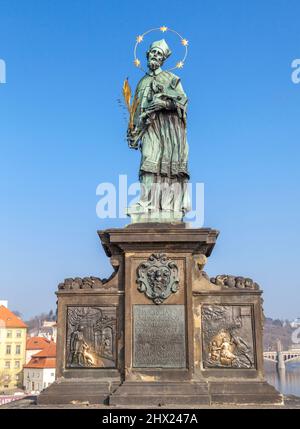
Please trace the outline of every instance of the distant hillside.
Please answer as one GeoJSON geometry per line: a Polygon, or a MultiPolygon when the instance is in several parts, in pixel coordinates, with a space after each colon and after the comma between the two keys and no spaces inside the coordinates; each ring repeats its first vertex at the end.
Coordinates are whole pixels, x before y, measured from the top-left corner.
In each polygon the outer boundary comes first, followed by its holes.
{"type": "Polygon", "coordinates": [[[283,349],[283,350],[287,350],[292,344],[292,334],[294,330],[290,325],[289,321],[283,321],[276,319],[266,318],[265,322],[264,331],[264,351],[277,351],[277,340],[280,339],[283,349]]]}
{"type": "Polygon", "coordinates": [[[35,330],[39,330],[42,326],[44,321],[55,321],[57,318],[56,312],[55,314],[52,309],[51,311],[50,309],[49,313],[42,313],[33,317],[26,321],[26,323],[28,327],[28,332],[34,331],[35,330]]]}

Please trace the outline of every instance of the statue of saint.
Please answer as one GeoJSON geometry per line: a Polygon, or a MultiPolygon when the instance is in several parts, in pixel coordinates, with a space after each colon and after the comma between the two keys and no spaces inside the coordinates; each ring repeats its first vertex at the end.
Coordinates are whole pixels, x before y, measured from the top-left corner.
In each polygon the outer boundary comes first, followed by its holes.
{"type": "Polygon", "coordinates": [[[164,39],[152,43],[147,53],[148,71],[138,84],[135,93],[136,108],[133,119],[133,126],[129,127],[127,133],[127,139],[130,148],[141,150],[141,161],[139,175],[141,186],[141,196],[139,201],[128,209],[128,215],[131,216],[132,222],[177,222],[182,220],[186,212],[190,210],[187,185],[189,177],[188,166],[188,146],[186,138],[186,120],[187,98],[182,87],[179,77],[170,72],[160,69],[164,62],[172,53],[164,39]]]}
{"type": "Polygon", "coordinates": [[[71,360],[71,365],[85,366],[85,351],[87,350],[88,346],[84,338],[84,327],[80,324],[75,331],[71,334],[70,342],[71,360]]]}

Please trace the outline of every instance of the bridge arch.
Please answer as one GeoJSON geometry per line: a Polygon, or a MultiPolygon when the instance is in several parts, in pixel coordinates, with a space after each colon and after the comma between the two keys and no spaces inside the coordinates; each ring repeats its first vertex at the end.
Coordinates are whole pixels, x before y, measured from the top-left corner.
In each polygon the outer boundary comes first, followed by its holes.
{"type": "Polygon", "coordinates": [[[285,364],[289,363],[290,362],[300,362],[300,355],[295,355],[293,356],[289,355],[288,358],[284,359],[285,364]]]}
{"type": "Polygon", "coordinates": [[[278,362],[276,358],[273,358],[264,356],[264,360],[268,362],[271,362],[276,364],[278,362]]]}

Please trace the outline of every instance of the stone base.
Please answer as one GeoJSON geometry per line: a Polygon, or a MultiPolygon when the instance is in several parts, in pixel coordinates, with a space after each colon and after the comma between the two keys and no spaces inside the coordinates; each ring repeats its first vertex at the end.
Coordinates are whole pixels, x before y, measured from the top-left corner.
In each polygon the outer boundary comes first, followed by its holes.
{"type": "Polygon", "coordinates": [[[209,382],[209,388],[211,405],[232,404],[249,404],[247,405],[257,404],[283,405],[283,396],[272,386],[266,382],[238,381],[234,382],[230,381],[209,382]]]}
{"type": "Polygon", "coordinates": [[[269,405],[283,405],[283,399],[282,395],[278,393],[274,387],[265,382],[210,382],[125,382],[112,393],[109,399],[109,405],[120,407],[148,407],[146,406],[167,407],[171,406],[180,407],[191,407],[196,408],[204,405],[211,406],[231,404],[252,405],[262,404],[269,405]]]}
{"type": "Polygon", "coordinates": [[[79,405],[83,403],[90,404],[102,404],[107,405],[109,396],[112,391],[115,390],[119,383],[100,380],[86,379],[79,378],[81,379],[59,379],[46,389],[37,397],[37,405],[48,404],[46,405],[57,404],[70,404],[79,405]]]}
{"type": "Polygon", "coordinates": [[[208,228],[189,228],[183,223],[155,223],[155,217],[152,223],[138,223],[122,228],[111,229],[98,232],[106,255],[110,258],[114,271],[110,278],[101,280],[94,277],[67,279],[59,285],[58,298],[57,382],[44,391],[38,399],[38,404],[63,404],[123,407],[163,407],[188,408],[234,406],[282,406],[283,398],[264,378],[262,337],[263,327],[262,292],[256,282],[239,276],[224,275],[216,276],[213,282],[203,270],[206,260],[211,254],[219,232],[208,228]],[[71,347],[72,340],[77,341],[77,345],[82,348],[82,338],[87,346],[81,352],[83,366],[79,367],[71,347]]]}
{"type": "Polygon", "coordinates": [[[197,383],[189,382],[132,382],[126,381],[118,388],[112,394],[109,399],[109,405],[128,407],[140,406],[141,407],[154,406],[158,407],[163,406],[182,406],[180,407],[191,406],[196,407],[199,405],[209,405],[209,395],[207,382],[201,382],[197,383]]]}
{"type": "Polygon", "coordinates": [[[237,405],[283,405],[283,397],[275,388],[266,382],[250,381],[173,381],[159,381],[155,382],[137,381],[125,381],[122,385],[117,381],[108,381],[77,378],[79,379],[62,379],[58,380],[42,392],[37,399],[37,405],[56,405],[67,404],[80,405],[87,404],[107,405],[117,407],[137,407],[141,408],[154,407],[177,407],[182,408],[189,407],[196,408],[200,406],[237,405]]]}

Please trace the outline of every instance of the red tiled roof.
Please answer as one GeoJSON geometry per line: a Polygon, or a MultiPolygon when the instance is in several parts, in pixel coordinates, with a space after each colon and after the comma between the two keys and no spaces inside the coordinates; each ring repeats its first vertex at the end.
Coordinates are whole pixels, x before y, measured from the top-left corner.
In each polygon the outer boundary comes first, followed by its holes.
{"type": "Polygon", "coordinates": [[[5,306],[1,305],[0,308],[0,324],[1,326],[1,321],[4,322],[4,326],[7,328],[27,328],[27,325],[13,313],[8,309],[5,306]]]}
{"type": "Polygon", "coordinates": [[[42,350],[49,345],[50,341],[47,339],[43,337],[32,337],[27,339],[26,348],[28,350],[42,350]]]}
{"type": "Polygon", "coordinates": [[[39,352],[32,356],[32,358],[36,358],[34,357],[41,358],[49,358],[56,357],[56,343],[54,343],[53,341],[51,342],[39,352]]]}
{"type": "Polygon", "coordinates": [[[32,357],[32,358],[29,363],[23,366],[23,368],[56,368],[56,358],[46,358],[32,357]]]}

